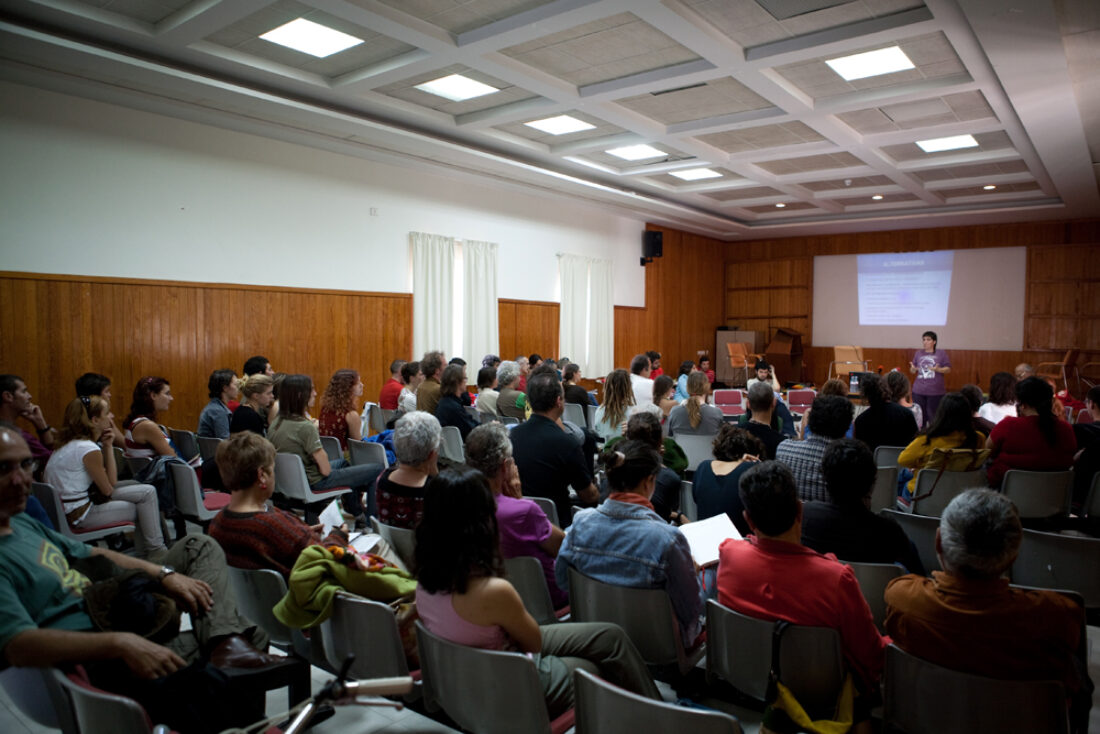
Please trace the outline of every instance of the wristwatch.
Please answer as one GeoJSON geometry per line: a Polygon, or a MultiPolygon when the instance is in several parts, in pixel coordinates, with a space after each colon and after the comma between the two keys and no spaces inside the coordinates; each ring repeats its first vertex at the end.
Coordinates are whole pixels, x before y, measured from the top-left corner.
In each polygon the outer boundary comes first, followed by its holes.
{"type": "Polygon", "coordinates": [[[157,582],[163,582],[166,577],[172,574],[176,573],[175,569],[168,565],[163,565],[158,574],[157,575],[157,582]]]}

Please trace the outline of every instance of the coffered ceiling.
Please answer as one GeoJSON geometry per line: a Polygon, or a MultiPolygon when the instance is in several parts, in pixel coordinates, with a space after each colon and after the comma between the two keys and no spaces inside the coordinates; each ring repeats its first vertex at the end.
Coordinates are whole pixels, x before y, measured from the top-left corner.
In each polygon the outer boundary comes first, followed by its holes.
{"type": "Polygon", "coordinates": [[[730,240],[803,234],[1099,216],[1096,162],[1100,155],[1100,3],[1088,0],[50,0],[0,0],[0,78],[359,156],[589,200],[635,216],[730,240]],[[350,35],[362,42],[321,59],[259,37],[298,17],[350,35]],[[895,46],[912,68],[846,81],[826,61],[895,46]],[[417,85],[456,73],[497,90],[459,102],[425,91],[417,85]],[[564,114],[583,123],[584,130],[555,135],[526,124],[564,114]],[[973,136],[970,147],[927,153],[916,142],[962,135],[973,136]],[[650,156],[629,162],[607,151],[643,144],[653,147],[650,156]]]}

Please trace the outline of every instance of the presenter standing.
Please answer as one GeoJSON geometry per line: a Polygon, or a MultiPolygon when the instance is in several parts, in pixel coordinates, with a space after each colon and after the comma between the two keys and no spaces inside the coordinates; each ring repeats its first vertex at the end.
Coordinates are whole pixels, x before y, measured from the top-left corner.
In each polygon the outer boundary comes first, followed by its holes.
{"type": "Polygon", "coordinates": [[[922,334],[923,347],[915,353],[910,363],[910,372],[916,374],[912,389],[914,402],[920,406],[925,425],[930,421],[946,391],[944,375],[951,371],[951,364],[946,352],[938,348],[938,338],[935,332],[927,331],[922,334]]]}

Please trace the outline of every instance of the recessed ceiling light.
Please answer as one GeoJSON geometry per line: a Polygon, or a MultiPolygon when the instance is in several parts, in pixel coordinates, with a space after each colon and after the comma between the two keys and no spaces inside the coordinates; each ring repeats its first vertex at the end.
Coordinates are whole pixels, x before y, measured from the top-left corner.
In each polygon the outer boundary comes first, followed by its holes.
{"type": "Polygon", "coordinates": [[[561,115],[525,123],[526,125],[547,133],[554,135],[562,135],[586,130],[595,129],[594,125],[588,123],[568,115],[561,115]]]}
{"type": "Polygon", "coordinates": [[[914,64],[898,46],[893,46],[887,48],[826,60],[826,64],[847,81],[882,75],[915,68],[914,64]]]}
{"type": "Polygon", "coordinates": [[[931,153],[963,148],[978,147],[979,144],[971,134],[960,135],[919,141],[915,143],[926,153],[931,153]]]}
{"type": "Polygon", "coordinates": [[[997,188],[996,185],[987,185],[983,186],[983,189],[988,191],[990,190],[994,190],[997,188]]]}
{"type": "Polygon", "coordinates": [[[777,203],[775,204],[776,208],[785,208],[787,204],[783,203],[777,203]]]}
{"type": "Polygon", "coordinates": [[[656,157],[666,156],[666,153],[651,146],[643,144],[627,146],[604,151],[611,155],[630,161],[639,160],[656,157]]]}
{"type": "Polygon", "coordinates": [[[877,200],[881,200],[884,198],[883,195],[877,195],[877,194],[870,197],[874,200],[879,201],[877,200]]]}
{"type": "Polygon", "coordinates": [[[462,101],[482,96],[498,91],[499,89],[458,74],[454,74],[417,85],[414,88],[454,101],[462,101]]]}
{"type": "Polygon", "coordinates": [[[319,58],[323,58],[363,43],[361,39],[300,17],[259,36],[260,38],[319,58]]]}
{"type": "Polygon", "coordinates": [[[686,181],[692,181],[713,178],[717,178],[722,176],[722,174],[709,168],[697,168],[671,172],[671,175],[686,181]]]}

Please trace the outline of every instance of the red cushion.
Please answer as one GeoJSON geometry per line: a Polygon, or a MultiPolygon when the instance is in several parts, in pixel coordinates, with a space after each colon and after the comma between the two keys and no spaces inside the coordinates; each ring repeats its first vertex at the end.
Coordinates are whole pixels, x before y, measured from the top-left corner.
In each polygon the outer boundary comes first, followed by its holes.
{"type": "Polygon", "coordinates": [[[80,525],[74,526],[70,525],[70,529],[75,533],[88,533],[112,528],[131,529],[135,527],[134,523],[125,521],[118,522],[91,527],[80,525]]]}
{"type": "Polygon", "coordinates": [[[207,510],[216,511],[223,509],[230,503],[231,495],[227,493],[214,491],[205,491],[203,497],[203,502],[204,506],[207,510]]]}
{"type": "Polygon", "coordinates": [[[316,495],[327,495],[335,492],[346,491],[350,491],[352,487],[348,486],[343,486],[341,487],[334,487],[321,490],[317,490],[311,489],[311,492],[316,495]]]}
{"type": "Polygon", "coordinates": [[[552,734],[563,734],[575,726],[575,709],[570,709],[549,723],[552,734]]]}

